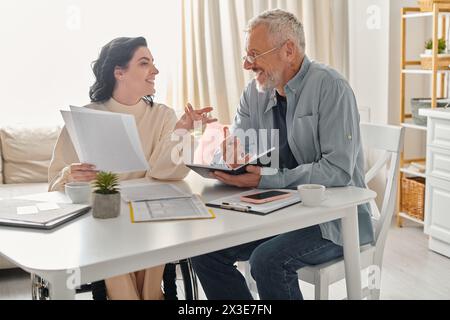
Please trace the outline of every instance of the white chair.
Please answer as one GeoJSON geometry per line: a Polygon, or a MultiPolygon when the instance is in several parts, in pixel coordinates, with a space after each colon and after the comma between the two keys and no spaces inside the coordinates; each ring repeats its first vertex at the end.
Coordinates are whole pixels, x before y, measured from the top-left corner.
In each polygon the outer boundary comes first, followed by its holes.
{"type": "MultiPolygon", "coordinates": [[[[368,245],[361,247],[361,269],[368,269],[369,274],[375,272],[372,278],[378,283],[374,283],[369,287],[363,288],[363,296],[372,299],[379,299],[380,295],[379,284],[381,280],[381,273],[383,254],[387,235],[396,205],[399,165],[399,155],[403,147],[404,129],[397,126],[380,125],[364,123],[361,123],[361,131],[362,141],[364,149],[375,149],[383,151],[377,161],[367,172],[365,176],[365,180],[366,184],[372,180],[383,168],[387,168],[384,198],[382,203],[381,214],[374,200],[370,203],[372,210],[372,218],[375,230],[375,241],[374,245],[368,245]],[[389,159],[390,161],[389,166],[387,166],[389,159]]],[[[330,285],[345,278],[345,269],[343,257],[320,265],[304,267],[298,271],[299,279],[315,285],[315,300],[324,300],[328,299],[330,285]]],[[[251,292],[256,298],[256,284],[250,274],[250,266],[246,262],[244,273],[251,292]]]]}

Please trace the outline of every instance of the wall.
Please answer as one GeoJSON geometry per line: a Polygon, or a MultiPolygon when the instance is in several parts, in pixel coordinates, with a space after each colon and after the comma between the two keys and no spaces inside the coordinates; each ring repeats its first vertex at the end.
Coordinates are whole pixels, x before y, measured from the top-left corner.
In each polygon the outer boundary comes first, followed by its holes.
{"type": "Polygon", "coordinates": [[[363,120],[383,123],[387,122],[388,89],[389,73],[389,39],[387,36],[389,33],[389,0],[349,0],[349,17],[350,75],[349,80],[355,92],[359,107],[361,110],[361,116],[363,120]]]}
{"type": "MultiPolygon", "coordinates": [[[[400,29],[401,23],[400,8],[407,6],[417,7],[417,0],[349,0],[349,11],[350,69],[350,76],[349,80],[355,92],[360,110],[362,121],[387,124],[399,124],[400,111],[400,42],[401,36],[400,29]]],[[[407,45],[408,59],[418,59],[418,55],[422,52],[423,43],[428,35],[432,35],[428,26],[432,21],[415,19],[408,22],[407,45]]],[[[408,110],[410,98],[415,97],[429,96],[429,76],[419,75],[408,75],[406,86],[407,90],[406,100],[408,110]]],[[[425,134],[421,131],[407,129],[406,142],[405,148],[407,157],[420,157],[425,155],[425,134]]],[[[380,177],[369,186],[380,193],[383,189],[383,177],[380,177]]],[[[370,166],[375,159],[377,154],[372,152],[367,153],[367,161],[370,166]]]]}
{"type": "Polygon", "coordinates": [[[125,36],[133,37],[140,36],[146,37],[160,72],[156,81],[157,97],[165,97],[165,88],[167,81],[168,70],[173,64],[175,53],[173,46],[176,41],[177,24],[180,20],[176,15],[177,1],[145,0],[130,0],[126,2],[102,0],[91,1],[85,0],[1,0],[0,5],[0,36],[2,43],[0,53],[0,60],[2,64],[2,75],[0,79],[0,125],[16,123],[31,123],[35,124],[62,123],[58,109],[68,108],[69,104],[83,105],[89,102],[88,91],[94,80],[91,68],[91,62],[96,59],[102,46],[116,37],[125,36]],[[167,16],[171,16],[171,23],[167,23],[167,16]],[[161,30],[162,25],[166,26],[161,30]]]}

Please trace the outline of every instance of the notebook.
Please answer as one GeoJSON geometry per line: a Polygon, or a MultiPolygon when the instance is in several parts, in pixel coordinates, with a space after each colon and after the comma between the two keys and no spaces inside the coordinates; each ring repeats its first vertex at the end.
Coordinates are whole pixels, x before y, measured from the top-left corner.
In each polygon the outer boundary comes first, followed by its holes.
{"type": "Polygon", "coordinates": [[[206,165],[186,164],[186,166],[200,175],[205,178],[215,179],[211,174],[212,172],[217,171],[223,172],[232,175],[238,175],[246,173],[246,167],[251,164],[259,165],[259,159],[266,155],[270,154],[276,148],[272,148],[252,157],[247,163],[243,164],[238,167],[234,168],[228,168],[226,164],[220,165],[206,165]]]}
{"type": "Polygon", "coordinates": [[[30,200],[26,199],[4,199],[0,201],[0,225],[15,227],[19,227],[41,229],[52,229],[58,226],[76,218],[90,211],[91,206],[82,204],[60,203],[30,200]]]}

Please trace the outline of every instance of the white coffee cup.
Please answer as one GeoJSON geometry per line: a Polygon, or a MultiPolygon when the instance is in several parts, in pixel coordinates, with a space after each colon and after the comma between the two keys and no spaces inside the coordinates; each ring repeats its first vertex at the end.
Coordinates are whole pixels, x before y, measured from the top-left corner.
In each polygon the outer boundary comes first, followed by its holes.
{"type": "Polygon", "coordinates": [[[325,197],[325,186],[316,184],[306,184],[302,185],[299,185],[297,188],[301,198],[303,205],[310,207],[312,207],[317,206],[321,204],[325,197]]]}
{"type": "Polygon", "coordinates": [[[91,195],[92,191],[91,188],[91,184],[88,182],[71,182],[65,184],[65,192],[68,197],[72,200],[72,203],[77,204],[87,204],[91,202],[91,195]]]}

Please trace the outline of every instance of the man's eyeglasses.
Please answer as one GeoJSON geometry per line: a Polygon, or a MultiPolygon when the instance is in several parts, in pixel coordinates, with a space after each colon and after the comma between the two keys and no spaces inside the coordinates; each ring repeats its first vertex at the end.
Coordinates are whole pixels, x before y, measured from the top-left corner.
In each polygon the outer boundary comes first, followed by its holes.
{"type": "Polygon", "coordinates": [[[256,59],[262,56],[266,55],[275,51],[276,50],[281,48],[286,42],[281,45],[273,48],[267,51],[255,56],[245,55],[247,56],[242,57],[243,61],[248,63],[250,64],[254,64],[256,61],[256,59]]]}

